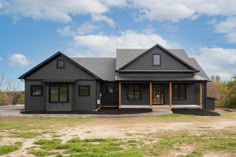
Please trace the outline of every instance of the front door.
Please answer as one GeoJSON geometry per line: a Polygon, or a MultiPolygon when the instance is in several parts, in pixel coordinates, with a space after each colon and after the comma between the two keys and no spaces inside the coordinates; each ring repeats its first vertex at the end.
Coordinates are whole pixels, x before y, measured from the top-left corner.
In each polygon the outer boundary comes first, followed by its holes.
{"type": "Polygon", "coordinates": [[[164,89],[162,85],[153,85],[153,97],[152,95],[153,100],[153,104],[164,104],[164,89]]]}

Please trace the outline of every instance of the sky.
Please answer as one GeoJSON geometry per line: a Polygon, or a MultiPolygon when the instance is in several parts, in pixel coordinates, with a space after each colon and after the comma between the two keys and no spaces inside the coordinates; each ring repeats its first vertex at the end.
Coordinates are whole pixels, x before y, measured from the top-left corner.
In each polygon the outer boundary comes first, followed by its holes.
{"type": "Polygon", "coordinates": [[[185,49],[189,56],[195,57],[209,76],[215,75],[219,75],[222,80],[229,80],[233,74],[236,74],[236,0],[229,0],[225,1],[221,0],[164,0],[64,0],[0,0],[0,75],[4,75],[5,79],[15,81],[19,89],[23,89],[23,83],[16,79],[22,74],[52,55],[58,51],[62,52],[69,56],[111,57],[115,57],[116,48],[149,48],[157,43],[167,48],[180,48],[185,49]]]}

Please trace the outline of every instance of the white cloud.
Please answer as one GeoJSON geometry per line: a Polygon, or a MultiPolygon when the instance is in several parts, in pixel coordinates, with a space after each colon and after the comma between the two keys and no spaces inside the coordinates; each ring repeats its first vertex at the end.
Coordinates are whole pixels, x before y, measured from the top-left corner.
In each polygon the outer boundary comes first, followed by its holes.
{"type": "Polygon", "coordinates": [[[99,21],[100,23],[100,21],[105,22],[111,26],[114,26],[115,24],[115,22],[110,18],[104,15],[96,14],[97,15],[92,15],[92,19],[95,21],[99,21]]]}
{"type": "Polygon", "coordinates": [[[74,31],[72,29],[70,25],[68,25],[63,28],[57,29],[57,31],[60,35],[65,36],[73,36],[74,35],[74,31]]]}
{"type": "Polygon", "coordinates": [[[102,1],[105,5],[114,7],[115,6],[119,7],[123,7],[127,5],[127,1],[125,0],[101,0],[101,3],[102,1]]]}
{"type": "MultiPolygon", "coordinates": [[[[1,8],[0,13],[4,14],[11,15],[14,17],[28,17],[32,18],[36,20],[50,20],[62,22],[69,22],[72,20],[71,15],[84,14],[102,14],[108,11],[109,7],[105,5],[105,2],[97,0],[85,0],[87,1],[81,0],[58,0],[54,1],[50,0],[40,0],[35,1],[29,0],[9,0],[11,1],[4,0],[0,0],[1,6],[1,8]]],[[[116,6],[122,4],[118,3],[116,3],[118,4],[106,2],[107,5],[116,6]]]]}
{"type": "Polygon", "coordinates": [[[229,42],[236,43],[236,16],[227,18],[224,20],[220,22],[217,22],[213,25],[215,26],[215,30],[216,32],[225,34],[225,35],[229,42]]]}
{"type": "Polygon", "coordinates": [[[29,65],[29,64],[28,60],[26,56],[22,54],[13,54],[9,57],[9,62],[7,63],[11,66],[19,67],[23,67],[29,65]]]}
{"type": "MultiPolygon", "coordinates": [[[[113,56],[114,58],[115,54],[116,48],[149,48],[157,43],[165,47],[170,47],[170,43],[168,42],[160,36],[156,34],[149,34],[139,33],[132,31],[126,30],[128,31],[123,32],[119,35],[117,36],[97,35],[80,35],[74,36],[75,43],[78,48],[78,50],[87,49],[87,54],[85,55],[92,56],[102,56],[106,57],[113,56]]],[[[83,51],[84,55],[85,51],[83,51]]]]}
{"type": "Polygon", "coordinates": [[[141,18],[150,20],[151,21],[161,21],[166,20],[176,22],[183,19],[189,18],[194,20],[195,19],[204,14],[205,15],[213,16],[220,15],[227,16],[236,15],[236,11],[235,7],[236,5],[236,1],[234,0],[228,0],[227,2],[220,0],[207,0],[209,1],[201,0],[165,0],[167,1],[159,0],[132,0],[132,2],[133,6],[140,9],[140,14],[138,15],[139,19],[141,18]]]}
{"type": "Polygon", "coordinates": [[[236,49],[232,49],[216,48],[209,48],[205,47],[200,49],[200,53],[198,56],[194,56],[210,76],[213,75],[217,75],[221,76],[222,79],[226,80],[230,79],[231,75],[236,73],[236,49]]]}
{"type": "Polygon", "coordinates": [[[4,60],[2,59],[4,58],[0,57],[0,62],[4,60]]]}
{"type": "Polygon", "coordinates": [[[85,23],[80,26],[76,28],[72,27],[73,26],[68,25],[63,28],[57,29],[57,31],[60,35],[65,36],[72,36],[81,35],[93,32],[95,30],[99,28],[95,25],[91,23],[85,23]]]}

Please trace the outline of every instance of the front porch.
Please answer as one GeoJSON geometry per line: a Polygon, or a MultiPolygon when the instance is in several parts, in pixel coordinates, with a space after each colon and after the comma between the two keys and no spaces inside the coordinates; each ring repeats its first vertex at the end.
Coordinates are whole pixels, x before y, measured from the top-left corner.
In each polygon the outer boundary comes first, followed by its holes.
{"type": "Polygon", "coordinates": [[[173,81],[165,82],[153,82],[119,82],[118,85],[119,104],[119,108],[151,108],[154,110],[168,109],[177,108],[203,108],[204,98],[204,94],[203,83],[202,81],[196,82],[171,82],[173,81]],[[141,86],[142,87],[138,87],[138,85],[141,86]]]}

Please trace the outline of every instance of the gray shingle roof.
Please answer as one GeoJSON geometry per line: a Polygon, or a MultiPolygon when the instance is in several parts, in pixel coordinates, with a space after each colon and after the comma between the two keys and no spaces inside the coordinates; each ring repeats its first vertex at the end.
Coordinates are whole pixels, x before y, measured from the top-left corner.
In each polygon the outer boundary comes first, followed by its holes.
{"type": "Polygon", "coordinates": [[[114,81],[115,77],[115,58],[88,58],[76,57],[72,57],[72,59],[78,63],[83,66],[90,71],[102,79],[108,81],[114,81]]]}
{"type": "Polygon", "coordinates": [[[128,63],[132,60],[139,56],[140,55],[148,49],[117,49],[116,54],[117,57],[116,62],[116,70],[120,69],[122,67],[128,63]]]}
{"type": "MultiPolygon", "coordinates": [[[[110,81],[114,81],[115,79],[116,74],[115,70],[119,69],[146,51],[148,49],[117,49],[117,58],[87,58],[77,57],[71,58],[75,61],[96,75],[104,80],[110,81]]],[[[190,58],[187,54],[183,49],[168,49],[169,51],[175,55],[180,58],[185,62],[187,63],[199,71],[194,77],[195,78],[186,78],[186,80],[206,80],[210,81],[209,77],[207,75],[201,67],[194,58],[190,58]]],[[[179,79],[183,79],[184,78],[179,78],[179,79]]],[[[178,80],[178,78],[174,79],[178,80]]]]}

